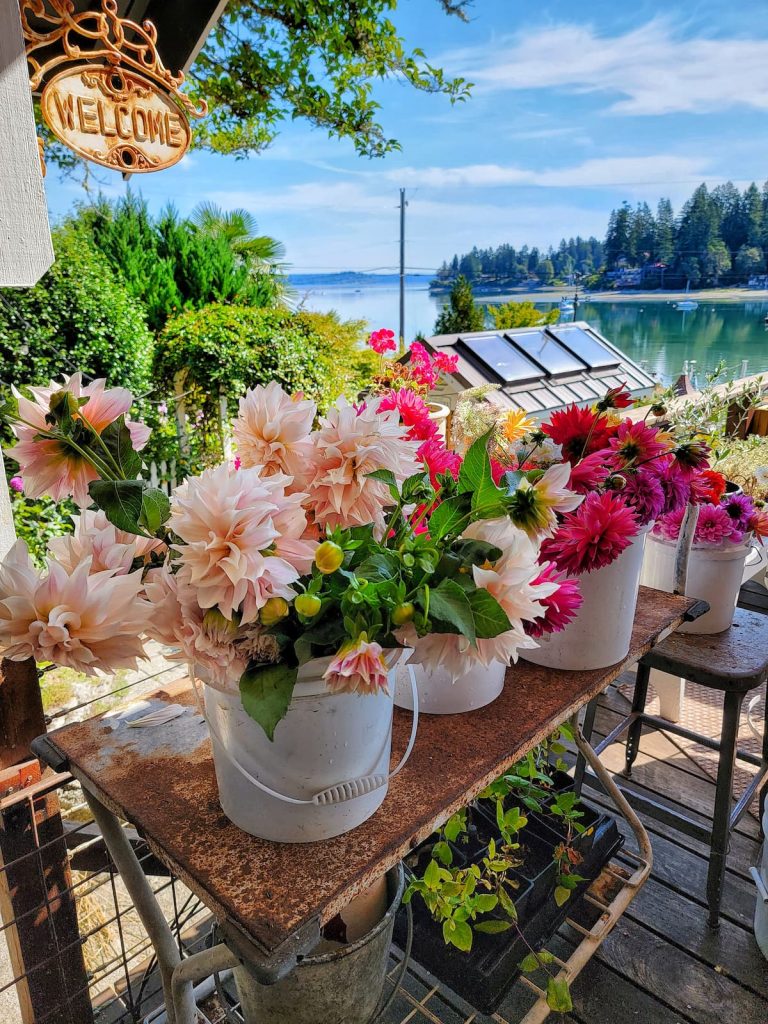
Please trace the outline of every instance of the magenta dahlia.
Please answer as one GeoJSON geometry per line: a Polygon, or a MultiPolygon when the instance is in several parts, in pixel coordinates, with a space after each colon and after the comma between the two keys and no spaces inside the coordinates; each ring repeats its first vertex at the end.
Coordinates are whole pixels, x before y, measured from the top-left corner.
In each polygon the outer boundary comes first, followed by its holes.
{"type": "Polygon", "coordinates": [[[433,487],[438,488],[437,476],[449,473],[457,479],[462,460],[458,454],[448,449],[441,437],[436,436],[427,439],[420,446],[417,452],[417,457],[429,472],[431,482],[433,487]]]}
{"type": "Polygon", "coordinates": [[[382,412],[396,409],[399,413],[402,424],[408,428],[407,439],[423,441],[435,437],[438,432],[437,424],[430,417],[429,409],[424,399],[412,390],[404,388],[387,392],[379,401],[378,411],[382,412]]]}
{"type": "Polygon", "coordinates": [[[550,596],[539,600],[546,612],[532,621],[525,620],[523,624],[527,635],[537,638],[545,634],[560,632],[572,621],[583,601],[578,580],[558,570],[554,563],[547,561],[538,577],[532,581],[533,586],[544,583],[558,583],[558,589],[550,596]]]}
{"type": "Polygon", "coordinates": [[[600,569],[612,563],[629,545],[638,532],[639,526],[638,518],[634,510],[627,507],[622,497],[611,492],[599,493],[591,492],[575,512],[566,514],[554,538],[544,541],[541,548],[541,557],[553,560],[559,569],[575,575],[600,569]]]}
{"type": "Polygon", "coordinates": [[[638,472],[627,472],[626,477],[626,483],[622,493],[622,497],[627,505],[635,510],[640,525],[645,525],[658,518],[664,510],[666,502],[666,497],[658,476],[641,468],[638,472]]]}
{"type": "Polygon", "coordinates": [[[574,465],[572,469],[568,486],[572,490],[583,495],[596,490],[605,482],[611,471],[611,467],[607,464],[608,451],[596,451],[587,456],[574,465]]]}

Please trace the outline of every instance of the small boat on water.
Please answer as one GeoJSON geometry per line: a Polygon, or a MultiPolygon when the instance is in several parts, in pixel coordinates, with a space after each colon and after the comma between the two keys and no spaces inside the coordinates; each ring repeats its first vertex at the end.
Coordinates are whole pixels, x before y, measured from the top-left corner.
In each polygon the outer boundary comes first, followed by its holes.
{"type": "MultiPolygon", "coordinates": [[[[675,304],[675,308],[682,311],[688,311],[698,309],[698,302],[692,299],[687,298],[675,304]]],[[[688,295],[690,291],[690,281],[688,281],[686,289],[686,295],[688,295]]]]}

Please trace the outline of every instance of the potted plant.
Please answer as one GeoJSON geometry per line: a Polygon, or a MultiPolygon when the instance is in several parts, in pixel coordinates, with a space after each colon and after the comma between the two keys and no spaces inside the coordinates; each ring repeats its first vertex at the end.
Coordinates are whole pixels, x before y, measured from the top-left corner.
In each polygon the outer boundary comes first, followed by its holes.
{"type": "MultiPolygon", "coordinates": [[[[646,534],[655,518],[684,504],[703,469],[707,467],[707,447],[698,441],[678,440],[646,422],[621,417],[621,411],[632,403],[624,386],[611,388],[592,409],[574,405],[552,414],[549,420],[535,427],[520,410],[503,413],[497,427],[493,455],[494,478],[507,487],[512,498],[510,521],[540,541],[540,562],[578,582],[582,604],[560,629],[542,633],[539,646],[523,653],[525,658],[539,665],[568,670],[600,669],[623,659],[629,650],[646,534]],[[545,516],[536,493],[556,471],[558,485],[580,496],[580,501],[569,509],[551,504],[545,516]]],[[[664,411],[654,406],[648,413],[664,411]]]]}
{"type": "MultiPolygon", "coordinates": [[[[699,498],[697,519],[688,560],[685,593],[707,601],[711,609],[693,623],[683,623],[679,631],[703,634],[719,633],[731,625],[743,577],[745,560],[754,541],[761,543],[768,534],[768,513],[748,495],[728,489],[726,479],[712,471],[705,476],[709,487],[694,496],[699,498]]],[[[646,585],[670,592],[674,589],[677,547],[685,510],[681,508],[660,517],[650,534],[641,580],[646,585]]]]}
{"type": "MultiPolygon", "coordinates": [[[[412,876],[403,901],[413,904],[414,926],[413,956],[481,1011],[493,1013],[518,973],[550,968],[552,957],[540,948],[559,926],[573,904],[623,843],[613,820],[581,803],[573,792],[570,777],[548,763],[550,754],[563,749],[557,733],[488,787],[474,804],[455,814],[437,834],[406,859],[412,876]]],[[[548,981],[548,999],[551,1009],[561,1009],[570,996],[556,980],[554,971],[548,981]]],[[[402,926],[394,934],[402,942],[402,926]]]]}
{"type": "MultiPolygon", "coordinates": [[[[19,462],[28,495],[71,496],[82,509],[73,535],[55,542],[46,572],[35,571],[20,540],[0,568],[0,650],[11,659],[34,657],[91,673],[133,666],[144,654],[143,637],[170,645],[202,684],[222,807],[235,824],[261,837],[281,841],[308,841],[337,835],[363,822],[383,802],[388,785],[395,664],[411,641],[437,633],[461,637],[469,646],[522,630],[494,594],[495,568],[505,554],[493,541],[463,536],[475,525],[504,511],[483,444],[469,453],[457,476],[438,476],[444,500],[438,500],[427,458],[401,421],[400,413],[377,396],[358,406],[340,399],[315,426],[316,405],[298,396],[291,399],[276,383],[247,392],[234,428],[238,457],[186,479],[169,498],[144,480],[141,453],[149,430],[128,418],[133,396],[96,381],[84,387],[77,373],[61,382],[15,394],[7,415],[19,441],[9,454],[19,462]],[[472,497],[480,480],[491,483],[477,491],[490,499],[480,504],[472,497]],[[418,527],[434,505],[428,533],[418,527]]],[[[535,597],[552,589],[535,581],[539,571],[533,556],[521,578],[532,616],[543,611],[535,597]]]]}

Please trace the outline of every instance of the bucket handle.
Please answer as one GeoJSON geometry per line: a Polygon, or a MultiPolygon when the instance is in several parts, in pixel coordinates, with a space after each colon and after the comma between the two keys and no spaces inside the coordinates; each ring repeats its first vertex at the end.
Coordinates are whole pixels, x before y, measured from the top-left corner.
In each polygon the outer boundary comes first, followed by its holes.
{"type": "MultiPolygon", "coordinates": [[[[219,734],[206,713],[203,702],[199,701],[199,709],[212,735],[231,764],[253,785],[268,795],[285,803],[304,806],[311,805],[324,806],[337,804],[366,795],[388,784],[389,780],[398,774],[407,762],[412,752],[417,734],[419,715],[419,705],[418,690],[415,675],[412,666],[407,666],[412,690],[413,708],[412,727],[406,751],[397,766],[389,773],[376,773],[339,783],[315,794],[309,799],[289,797],[274,790],[256,778],[235,759],[229,753],[219,734]]],[[[198,694],[196,674],[192,664],[190,673],[194,690],[198,694]]]]}

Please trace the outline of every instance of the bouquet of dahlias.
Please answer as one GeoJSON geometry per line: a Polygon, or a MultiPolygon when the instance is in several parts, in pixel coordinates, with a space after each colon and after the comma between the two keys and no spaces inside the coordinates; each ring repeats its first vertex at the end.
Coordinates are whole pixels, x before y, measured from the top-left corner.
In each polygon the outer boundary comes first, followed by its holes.
{"type": "MultiPolygon", "coordinates": [[[[560,581],[538,563],[538,534],[519,513],[518,488],[494,483],[485,437],[479,440],[461,462],[436,439],[396,389],[356,406],[342,398],[318,421],[314,402],[288,395],[274,382],[246,393],[234,429],[238,457],[185,480],[170,498],[144,480],[141,452],[149,431],[128,417],[133,399],[128,391],[97,381],[85,386],[77,373],[58,384],[15,392],[6,412],[19,443],[8,454],[18,462],[28,496],[72,497],[81,508],[73,535],[53,541],[46,572],[36,571],[21,540],[0,567],[0,649],[7,658],[56,662],[89,674],[135,666],[147,637],[174,647],[177,657],[200,667],[214,686],[239,689],[245,709],[270,738],[288,709],[300,666],[316,658],[330,659],[323,675],[329,692],[376,693],[387,687],[388,653],[423,638],[481,652],[487,646],[508,660],[556,607],[560,581]]],[[[557,486],[545,472],[529,486],[545,496],[546,514],[567,513],[578,501],[556,467],[557,486]]]]}
{"type": "MultiPolygon", "coordinates": [[[[694,547],[724,547],[741,545],[754,538],[762,544],[763,539],[768,536],[768,513],[762,504],[744,493],[726,493],[726,481],[720,474],[710,471],[702,474],[701,485],[697,494],[698,514],[693,539],[694,547]]],[[[685,508],[679,508],[660,517],[653,527],[653,535],[669,541],[678,541],[685,513],[685,508]]]]}

